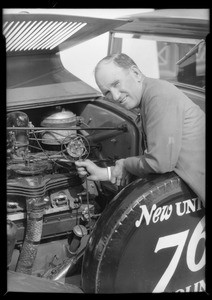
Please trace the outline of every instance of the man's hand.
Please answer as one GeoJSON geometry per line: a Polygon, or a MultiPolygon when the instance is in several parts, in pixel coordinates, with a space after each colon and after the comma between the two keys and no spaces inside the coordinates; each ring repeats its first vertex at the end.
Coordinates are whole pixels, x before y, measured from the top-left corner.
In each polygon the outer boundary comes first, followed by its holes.
{"type": "Polygon", "coordinates": [[[121,160],[117,160],[115,166],[111,168],[111,181],[112,183],[117,185],[118,186],[123,186],[128,184],[129,183],[130,175],[127,171],[125,167],[124,166],[124,159],[119,159],[121,160]]]}
{"type": "Polygon", "coordinates": [[[88,180],[99,181],[107,181],[108,179],[108,177],[107,168],[102,168],[98,166],[90,160],[88,159],[81,161],[76,161],[75,163],[77,170],[78,173],[80,177],[84,177],[86,174],[88,180]]]}
{"type": "MultiPolygon", "coordinates": [[[[76,167],[78,173],[80,177],[83,177],[87,175],[87,179],[89,180],[98,181],[108,181],[108,175],[107,168],[103,168],[98,166],[90,160],[86,159],[87,160],[80,161],[80,160],[75,162],[76,167]]],[[[124,186],[129,183],[130,177],[130,175],[125,168],[123,163],[125,159],[119,159],[121,160],[117,160],[115,166],[111,166],[111,183],[115,184],[118,186],[124,186]]]]}

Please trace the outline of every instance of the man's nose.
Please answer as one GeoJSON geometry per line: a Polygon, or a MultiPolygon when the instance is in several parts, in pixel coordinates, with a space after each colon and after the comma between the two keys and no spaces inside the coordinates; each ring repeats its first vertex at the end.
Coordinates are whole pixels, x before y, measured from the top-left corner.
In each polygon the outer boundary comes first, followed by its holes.
{"type": "Polygon", "coordinates": [[[115,101],[119,100],[120,96],[120,91],[114,88],[112,90],[111,88],[111,93],[114,101],[115,101]]]}

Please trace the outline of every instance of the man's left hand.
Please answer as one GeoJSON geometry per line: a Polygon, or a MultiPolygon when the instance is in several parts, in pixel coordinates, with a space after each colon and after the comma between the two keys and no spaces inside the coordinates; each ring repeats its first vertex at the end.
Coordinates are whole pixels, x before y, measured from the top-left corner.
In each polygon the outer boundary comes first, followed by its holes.
{"type": "Polygon", "coordinates": [[[111,168],[111,181],[112,183],[117,185],[118,186],[124,186],[128,184],[129,183],[130,175],[127,171],[125,167],[124,166],[124,159],[119,159],[121,160],[117,160],[115,166],[111,168]]]}

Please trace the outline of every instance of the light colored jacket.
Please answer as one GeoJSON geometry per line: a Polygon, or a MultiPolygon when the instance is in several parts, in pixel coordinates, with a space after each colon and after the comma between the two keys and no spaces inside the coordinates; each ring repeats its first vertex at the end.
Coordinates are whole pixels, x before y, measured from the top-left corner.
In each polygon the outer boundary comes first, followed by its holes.
{"type": "Polygon", "coordinates": [[[147,143],[147,147],[142,156],[125,158],[124,165],[129,172],[137,176],[141,177],[149,173],[162,173],[174,171],[184,180],[205,204],[205,114],[198,105],[194,104],[188,97],[172,84],[166,81],[144,77],[143,85],[143,89],[141,101],[141,115],[143,122],[144,131],[146,135],[147,143]]]}

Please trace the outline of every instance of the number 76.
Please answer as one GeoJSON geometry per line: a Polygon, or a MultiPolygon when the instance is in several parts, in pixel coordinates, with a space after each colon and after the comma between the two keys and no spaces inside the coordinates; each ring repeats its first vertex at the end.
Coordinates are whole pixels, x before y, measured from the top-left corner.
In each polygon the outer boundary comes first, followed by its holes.
{"type": "MultiPolygon", "coordinates": [[[[176,269],[178,264],[185,244],[189,231],[188,230],[174,234],[162,237],[159,238],[154,252],[157,253],[159,250],[171,247],[177,246],[176,250],[169,264],[153,291],[155,293],[159,292],[163,292],[167,286],[176,269]]],[[[195,258],[197,246],[200,240],[203,238],[205,239],[205,231],[203,231],[205,227],[205,217],[203,217],[197,225],[191,237],[187,248],[186,259],[187,264],[189,269],[193,272],[200,270],[205,264],[205,249],[201,258],[197,264],[195,262],[195,258]]]]}

